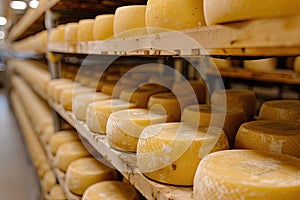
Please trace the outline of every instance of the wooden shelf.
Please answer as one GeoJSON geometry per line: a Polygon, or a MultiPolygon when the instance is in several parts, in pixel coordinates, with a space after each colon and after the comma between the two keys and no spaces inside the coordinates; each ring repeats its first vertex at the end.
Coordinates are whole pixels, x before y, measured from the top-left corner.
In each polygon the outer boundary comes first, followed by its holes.
{"type": "Polygon", "coordinates": [[[136,165],[136,155],[132,153],[123,152],[112,149],[108,143],[105,135],[97,134],[93,133],[89,131],[86,125],[83,121],[79,121],[75,119],[72,112],[65,111],[61,105],[49,101],[50,106],[75,128],[77,129],[78,133],[88,141],[90,145],[108,161],[138,189],[147,199],[174,200],[181,200],[183,199],[188,200],[192,200],[193,196],[192,187],[177,187],[158,183],[150,180],[140,173],[136,165]]]}

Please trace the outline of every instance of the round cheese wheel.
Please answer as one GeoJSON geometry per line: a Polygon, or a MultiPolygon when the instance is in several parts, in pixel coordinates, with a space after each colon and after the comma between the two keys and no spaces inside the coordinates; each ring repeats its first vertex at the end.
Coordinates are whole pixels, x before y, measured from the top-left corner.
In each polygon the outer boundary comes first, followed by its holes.
{"type": "Polygon", "coordinates": [[[230,109],[243,109],[245,113],[247,120],[250,120],[254,118],[256,111],[256,99],[255,92],[253,91],[248,90],[244,89],[228,89],[226,90],[216,90],[212,95],[211,99],[212,105],[224,107],[225,106],[230,109]]]}
{"type": "Polygon", "coordinates": [[[85,191],[83,195],[82,200],[108,200],[106,199],[113,200],[133,200],[137,199],[137,193],[134,187],[133,187],[129,184],[124,183],[119,181],[102,181],[91,186],[85,191]]]}
{"type": "Polygon", "coordinates": [[[50,199],[55,200],[65,200],[67,199],[63,190],[61,186],[57,184],[53,186],[50,191],[49,194],[50,199]]]}
{"type": "Polygon", "coordinates": [[[259,0],[234,0],[224,1],[220,2],[219,0],[204,0],[204,10],[205,20],[208,25],[220,23],[224,23],[231,22],[254,19],[261,18],[270,18],[287,16],[300,14],[299,8],[300,4],[298,0],[265,0],[263,3],[259,0]]]}
{"type": "Polygon", "coordinates": [[[293,66],[294,70],[296,73],[300,73],[300,56],[299,56],[295,58],[293,66]]]}
{"type": "Polygon", "coordinates": [[[145,127],[151,125],[165,122],[167,118],[167,114],[162,114],[144,109],[131,109],[125,110],[115,112],[110,115],[107,124],[106,129],[106,133],[108,141],[112,147],[116,149],[125,151],[136,152],[139,137],[145,127]]]}
{"type": "Polygon", "coordinates": [[[106,180],[113,180],[117,179],[117,174],[115,170],[106,166],[95,159],[91,157],[87,157],[85,158],[81,158],[74,161],[70,164],[68,168],[66,173],[66,177],[65,181],[67,185],[71,192],[78,195],[82,195],[87,188],[92,184],[106,180]]]}
{"type": "Polygon", "coordinates": [[[55,95],[53,95],[54,91],[54,88],[59,85],[70,84],[75,82],[71,81],[73,80],[67,79],[61,78],[63,79],[54,79],[49,82],[47,86],[47,95],[50,97],[55,95]]]}
{"type": "Polygon", "coordinates": [[[92,131],[96,133],[100,133],[105,134],[106,132],[106,127],[108,118],[110,114],[119,110],[123,110],[136,107],[136,104],[125,101],[118,99],[109,99],[111,100],[107,100],[97,101],[89,104],[87,108],[86,117],[86,122],[88,127],[90,131],[92,131]]]}
{"type": "Polygon", "coordinates": [[[59,103],[60,103],[60,97],[62,92],[66,90],[73,90],[74,88],[74,83],[70,83],[70,84],[57,85],[53,87],[53,92],[51,96],[51,99],[56,102],[59,103]]]}
{"type": "Polygon", "coordinates": [[[275,69],[276,69],[277,65],[277,59],[275,58],[266,58],[266,59],[248,60],[244,60],[243,63],[244,68],[247,69],[251,71],[260,72],[264,72],[271,71],[275,69]]]}
{"type": "Polygon", "coordinates": [[[257,121],[249,122],[242,124],[238,131],[236,138],[235,144],[235,148],[242,149],[250,149],[266,151],[272,152],[292,155],[300,158],[300,124],[296,123],[266,120],[261,120],[257,121]]]}
{"type": "Polygon", "coordinates": [[[54,159],[54,165],[58,167],[60,170],[65,171],[67,170],[67,168],[71,162],[75,160],[80,158],[89,156],[89,153],[82,144],[81,142],[77,141],[70,141],[72,142],[67,142],[59,146],[59,147],[57,150],[56,155],[54,159]]]}
{"type": "Polygon", "coordinates": [[[51,43],[64,43],[65,41],[65,27],[67,26],[63,25],[59,25],[59,26],[53,29],[51,29],[50,36],[49,40],[50,40],[51,43]]]}
{"type": "Polygon", "coordinates": [[[291,156],[253,150],[230,150],[226,151],[221,151],[210,154],[203,158],[198,167],[194,182],[194,200],[211,199],[217,199],[221,200],[234,199],[259,199],[264,200],[269,199],[275,200],[286,199],[295,200],[299,198],[300,192],[300,159],[291,156]]]}
{"type": "Polygon", "coordinates": [[[60,102],[64,109],[68,110],[72,110],[73,102],[73,98],[74,98],[78,95],[84,94],[86,93],[95,92],[95,89],[87,87],[76,87],[73,89],[64,90],[61,94],[60,97],[60,102]]]}
{"type": "Polygon", "coordinates": [[[41,163],[38,167],[38,170],[37,171],[40,178],[41,180],[47,172],[51,169],[49,164],[46,162],[41,163]]]}
{"type": "Polygon", "coordinates": [[[93,19],[84,19],[79,21],[79,24],[77,32],[77,40],[78,42],[82,42],[93,41],[94,39],[93,34],[94,24],[95,20],[93,19]]]}
{"type": "Polygon", "coordinates": [[[203,0],[147,0],[146,17],[146,26],[155,28],[154,30],[148,29],[150,33],[156,32],[160,32],[158,28],[175,30],[179,30],[191,28],[196,28],[202,25],[205,25],[203,10],[203,0]]]}
{"type": "Polygon", "coordinates": [[[196,97],[198,101],[197,103],[205,103],[206,93],[206,87],[204,83],[200,81],[178,81],[174,83],[172,87],[172,92],[177,95],[178,94],[181,96],[187,96],[191,97],[194,96],[196,97]]]}
{"type": "Polygon", "coordinates": [[[185,186],[192,185],[194,177],[198,164],[203,157],[212,152],[225,149],[228,149],[228,144],[226,136],[223,130],[216,127],[205,127],[190,123],[165,123],[163,124],[159,124],[146,127],[143,131],[138,142],[137,153],[137,164],[141,172],[146,176],[154,180],[165,183],[185,186]]]}
{"type": "Polygon", "coordinates": [[[296,122],[300,122],[300,101],[298,100],[274,100],[272,101],[268,101],[263,103],[261,107],[259,115],[259,119],[285,121],[296,122]]]}
{"type": "Polygon", "coordinates": [[[147,34],[145,22],[145,14],[146,6],[144,5],[132,5],[130,6],[123,6],[116,9],[115,14],[113,29],[114,31],[114,36],[117,38],[122,38],[134,36],[139,35],[143,35],[147,34]]]}
{"type": "Polygon", "coordinates": [[[51,188],[56,184],[56,177],[53,171],[51,170],[50,170],[46,172],[42,180],[42,186],[43,190],[47,193],[50,192],[51,188]]]}
{"type": "Polygon", "coordinates": [[[70,44],[71,45],[75,45],[77,42],[77,33],[79,25],[78,23],[69,23],[66,25],[65,32],[65,39],[66,43],[70,44]]]}
{"type": "Polygon", "coordinates": [[[209,104],[203,104],[201,105],[195,105],[187,106],[184,110],[182,114],[181,121],[184,122],[192,122],[204,126],[215,126],[223,129],[227,136],[230,147],[233,147],[235,142],[235,138],[240,125],[246,121],[245,113],[240,109],[229,109],[225,110],[219,107],[215,107],[209,104]]]}
{"type": "Polygon", "coordinates": [[[57,150],[59,147],[61,145],[67,142],[75,141],[79,140],[79,136],[78,138],[76,131],[70,130],[67,130],[63,131],[57,132],[50,138],[49,142],[49,146],[51,151],[53,155],[55,155],[57,150]]]}
{"type": "Polygon", "coordinates": [[[232,67],[232,63],[231,60],[218,58],[210,58],[210,61],[219,69],[228,69],[232,67]]]}
{"type": "Polygon", "coordinates": [[[85,121],[86,117],[86,111],[89,103],[90,104],[92,102],[106,99],[110,99],[110,96],[106,94],[102,93],[98,93],[92,92],[93,93],[89,93],[78,95],[73,99],[73,106],[72,110],[74,114],[74,115],[77,119],[85,121]]]}
{"type": "Polygon", "coordinates": [[[94,40],[105,40],[111,38],[114,34],[113,32],[114,16],[113,14],[107,14],[105,15],[100,15],[96,16],[95,21],[93,33],[94,37],[94,40]]]}

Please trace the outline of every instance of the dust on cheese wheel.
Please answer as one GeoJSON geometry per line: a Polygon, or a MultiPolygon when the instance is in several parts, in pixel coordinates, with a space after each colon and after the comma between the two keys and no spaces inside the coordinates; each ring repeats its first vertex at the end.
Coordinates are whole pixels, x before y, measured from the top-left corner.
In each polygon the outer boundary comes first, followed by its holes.
{"type": "Polygon", "coordinates": [[[225,110],[222,108],[213,106],[209,104],[204,104],[200,105],[195,105],[187,106],[184,110],[182,114],[181,121],[184,122],[192,122],[204,126],[215,126],[223,129],[227,136],[229,143],[230,147],[234,147],[235,137],[240,126],[240,125],[246,121],[245,113],[240,109],[229,109],[225,110]]]}
{"type": "Polygon", "coordinates": [[[232,22],[246,20],[261,18],[270,18],[288,16],[292,15],[296,15],[300,13],[299,9],[298,9],[300,5],[299,1],[295,0],[266,0],[262,2],[259,0],[232,0],[228,1],[210,0],[204,0],[204,12],[206,23],[209,25],[213,24],[222,23],[232,22]]]}
{"type": "Polygon", "coordinates": [[[66,25],[65,32],[65,39],[66,43],[70,44],[71,45],[75,45],[77,42],[77,33],[79,24],[77,23],[69,23],[66,25]]]}
{"type": "Polygon", "coordinates": [[[85,87],[76,87],[73,89],[69,89],[62,92],[60,98],[60,102],[64,109],[68,110],[72,110],[73,102],[73,98],[74,98],[78,95],[92,92],[96,92],[95,91],[93,88],[85,87]]]}
{"type": "Polygon", "coordinates": [[[277,59],[275,58],[266,58],[266,59],[248,60],[244,60],[243,63],[244,68],[247,69],[251,71],[260,72],[264,72],[271,71],[275,69],[276,69],[277,65],[277,59]]]}
{"type": "Polygon", "coordinates": [[[65,25],[59,25],[57,28],[51,29],[50,35],[50,39],[49,39],[51,43],[64,43],[65,41],[65,25]]]}
{"type": "Polygon", "coordinates": [[[54,90],[55,87],[60,85],[64,85],[74,83],[72,80],[68,79],[61,78],[63,79],[55,79],[50,81],[47,86],[47,94],[49,97],[53,96],[54,90]]]}
{"type": "Polygon", "coordinates": [[[149,83],[153,83],[161,85],[166,87],[170,89],[171,89],[173,84],[175,80],[173,76],[154,76],[150,77],[148,81],[149,83]]]}
{"type": "MultiPolygon", "coordinates": [[[[179,30],[191,28],[195,28],[205,24],[204,16],[203,11],[203,0],[175,0],[177,1],[171,0],[148,0],[147,4],[146,13],[146,26],[149,27],[168,29],[175,30],[179,30]]],[[[149,29],[149,33],[153,33],[153,30],[149,29]]]]}
{"type": "Polygon", "coordinates": [[[136,107],[136,104],[125,101],[118,99],[109,99],[111,100],[107,100],[97,101],[89,104],[87,108],[86,117],[86,123],[90,131],[94,131],[93,132],[105,134],[106,132],[106,127],[108,118],[111,113],[121,110],[123,110],[136,107]]]}
{"type": "Polygon", "coordinates": [[[137,150],[137,163],[140,170],[144,175],[154,180],[165,183],[185,186],[192,185],[195,173],[200,160],[209,153],[220,150],[228,149],[228,144],[226,136],[222,129],[215,127],[210,127],[210,128],[190,123],[165,123],[163,124],[159,124],[146,127],[143,131],[139,139],[137,150]]]}
{"type": "Polygon", "coordinates": [[[72,193],[79,195],[82,195],[87,188],[92,184],[106,180],[116,180],[117,178],[117,174],[115,170],[111,168],[108,167],[97,160],[91,157],[87,157],[85,158],[81,158],[74,161],[70,164],[67,170],[66,174],[66,178],[65,180],[66,184],[72,193]]]}
{"type": "Polygon", "coordinates": [[[259,121],[248,122],[241,125],[238,131],[236,138],[235,144],[235,148],[242,149],[250,149],[266,151],[285,154],[291,155],[300,158],[300,124],[296,123],[266,120],[257,120],[259,121]]]}
{"type": "Polygon", "coordinates": [[[61,186],[57,184],[55,185],[51,188],[51,189],[49,193],[49,198],[52,200],[63,200],[67,199],[63,190],[61,186]]]}
{"type": "Polygon", "coordinates": [[[114,35],[117,38],[122,38],[134,36],[147,34],[145,22],[145,14],[146,6],[144,5],[132,5],[130,6],[123,6],[116,9],[115,14],[114,23],[113,27],[114,35]]]}
{"type": "Polygon", "coordinates": [[[295,58],[293,66],[294,70],[296,73],[300,73],[300,56],[299,56],[295,58]]]}
{"type": "Polygon", "coordinates": [[[285,121],[296,122],[300,122],[300,101],[298,100],[274,100],[272,101],[268,101],[263,103],[261,107],[259,115],[259,119],[285,121]]]}
{"type": "Polygon", "coordinates": [[[194,97],[194,95],[197,99],[199,104],[200,103],[205,103],[206,93],[206,87],[204,83],[200,81],[178,81],[174,83],[172,87],[172,91],[174,94],[178,94],[181,96],[185,95],[187,96],[194,97]]]}
{"type": "Polygon", "coordinates": [[[75,141],[79,140],[79,136],[78,138],[76,131],[72,130],[66,130],[64,131],[57,132],[50,138],[49,142],[49,146],[51,151],[53,155],[55,155],[57,150],[59,147],[61,145],[67,142],[74,141],[75,141]]]}
{"type": "Polygon", "coordinates": [[[56,177],[53,171],[51,170],[50,170],[46,172],[42,180],[42,185],[43,189],[46,193],[50,192],[51,188],[56,184],[56,177]]]}
{"type": "Polygon", "coordinates": [[[210,61],[215,64],[215,66],[219,69],[227,69],[232,67],[232,63],[231,60],[218,58],[210,58],[210,61]]]}
{"type": "Polygon", "coordinates": [[[57,150],[56,155],[54,161],[55,166],[57,166],[60,170],[65,171],[70,163],[75,160],[80,158],[89,156],[89,154],[88,152],[82,144],[81,142],[77,141],[70,141],[72,142],[67,142],[59,146],[59,147],[57,150]]]}
{"type": "Polygon", "coordinates": [[[77,32],[77,41],[80,42],[93,41],[94,39],[93,34],[94,24],[95,20],[93,19],[84,19],[79,21],[79,24],[77,32]]]}
{"type": "Polygon", "coordinates": [[[124,183],[119,181],[102,181],[91,186],[85,191],[83,195],[82,200],[108,200],[106,199],[113,200],[137,200],[137,193],[134,187],[129,184],[124,183]]]}
{"type": "Polygon", "coordinates": [[[254,118],[256,111],[256,99],[255,92],[250,90],[242,89],[228,89],[224,90],[216,90],[212,95],[211,99],[212,105],[219,106],[223,106],[221,107],[228,106],[226,107],[230,109],[232,108],[243,109],[245,113],[247,120],[250,120],[254,118]]]}
{"type": "Polygon", "coordinates": [[[260,151],[252,150],[230,150],[226,151],[221,151],[210,154],[203,158],[198,167],[194,182],[194,200],[200,200],[204,199],[209,200],[220,199],[218,200],[237,199],[243,199],[280,200],[282,199],[297,200],[300,194],[300,159],[286,155],[260,151]]]}
{"type": "Polygon", "coordinates": [[[106,128],[106,133],[108,141],[112,147],[116,149],[125,151],[136,152],[139,137],[145,127],[155,124],[166,122],[167,116],[166,114],[162,114],[144,109],[129,109],[127,110],[123,110],[112,113],[109,117],[106,128]]]}
{"type": "Polygon", "coordinates": [[[96,16],[94,26],[93,32],[94,40],[105,40],[111,38],[114,34],[113,32],[114,16],[113,14],[107,14],[103,15],[100,15],[96,16]]]}
{"type": "Polygon", "coordinates": [[[72,110],[76,118],[80,120],[84,120],[85,122],[86,116],[86,111],[89,103],[100,100],[109,99],[110,99],[110,96],[106,94],[97,92],[99,93],[91,92],[93,93],[80,94],[73,98],[73,106],[72,110]]]}
{"type": "Polygon", "coordinates": [[[38,170],[37,171],[40,178],[41,180],[43,178],[46,173],[46,172],[50,170],[50,165],[46,162],[41,163],[38,167],[38,170]]]}

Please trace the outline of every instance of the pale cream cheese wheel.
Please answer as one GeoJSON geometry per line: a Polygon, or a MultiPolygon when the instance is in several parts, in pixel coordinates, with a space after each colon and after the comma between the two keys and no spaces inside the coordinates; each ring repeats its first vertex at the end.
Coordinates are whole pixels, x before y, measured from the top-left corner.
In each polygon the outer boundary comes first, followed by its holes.
{"type": "Polygon", "coordinates": [[[67,142],[74,141],[80,140],[79,139],[79,138],[76,132],[77,131],[71,130],[63,130],[65,131],[60,131],[55,133],[50,139],[49,142],[49,146],[51,151],[53,155],[55,155],[57,150],[59,147],[61,145],[67,142]]]}
{"type": "Polygon", "coordinates": [[[114,19],[114,15],[112,14],[107,14],[103,15],[100,15],[96,16],[93,30],[94,40],[104,40],[109,39],[114,36],[113,29],[114,19]]]}
{"type": "Polygon", "coordinates": [[[77,40],[78,42],[82,42],[93,41],[94,39],[93,32],[94,28],[94,24],[95,20],[93,19],[84,19],[79,21],[79,24],[77,32],[77,40]]]}
{"type": "Polygon", "coordinates": [[[71,45],[75,45],[77,42],[77,37],[78,27],[79,25],[80,24],[72,22],[74,23],[70,23],[66,24],[65,33],[65,39],[66,43],[70,44],[71,45]]]}
{"type": "Polygon", "coordinates": [[[271,71],[275,69],[276,69],[277,65],[277,59],[275,58],[264,58],[266,59],[249,60],[244,60],[243,63],[244,68],[250,70],[250,71],[259,72],[266,72],[271,71]]]}

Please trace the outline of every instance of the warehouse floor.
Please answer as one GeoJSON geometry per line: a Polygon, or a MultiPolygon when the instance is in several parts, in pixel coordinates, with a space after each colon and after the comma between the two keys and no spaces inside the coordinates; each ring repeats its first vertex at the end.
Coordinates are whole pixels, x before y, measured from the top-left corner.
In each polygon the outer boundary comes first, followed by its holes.
{"type": "Polygon", "coordinates": [[[0,191],[1,199],[18,200],[40,200],[40,188],[35,170],[31,162],[26,150],[20,130],[15,117],[9,105],[8,100],[3,89],[0,89],[0,157],[0,191]]]}

